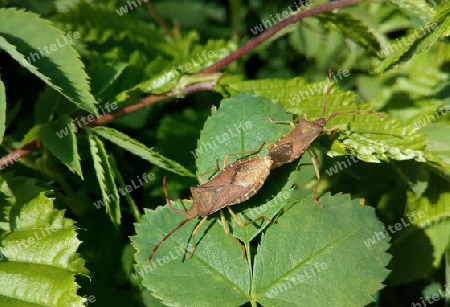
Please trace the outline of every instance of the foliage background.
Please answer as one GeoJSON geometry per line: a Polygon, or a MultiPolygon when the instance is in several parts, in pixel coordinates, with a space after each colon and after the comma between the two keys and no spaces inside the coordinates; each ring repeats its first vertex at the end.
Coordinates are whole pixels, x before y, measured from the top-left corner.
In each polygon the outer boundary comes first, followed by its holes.
{"type": "MultiPolygon", "coordinates": [[[[136,254],[135,245],[144,246],[151,236],[135,221],[145,208],[154,209],[165,204],[161,181],[167,175],[170,199],[188,199],[189,187],[198,185],[194,175],[203,163],[215,163],[207,154],[196,160],[192,153],[196,148],[205,123],[212,109],[220,106],[222,98],[249,91],[279,102],[289,112],[314,118],[320,115],[323,95],[319,94],[298,109],[289,104],[289,98],[312,83],[326,81],[327,69],[351,71],[350,75],[334,85],[335,91],[352,91],[370,107],[388,115],[388,123],[377,124],[375,118],[345,127],[337,139],[323,137],[317,143],[321,159],[321,193],[350,193],[352,197],[365,198],[367,206],[375,208],[377,217],[385,226],[392,225],[414,210],[424,210],[426,219],[392,236],[389,252],[392,256],[388,268],[391,272],[383,288],[375,293],[373,306],[407,306],[449,284],[449,169],[448,114],[417,129],[427,115],[431,116],[440,107],[450,106],[449,2],[400,0],[367,2],[344,9],[342,15],[319,15],[289,26],[273,38],[223,69],[231,78],[222,78],[214,91],[203,91],[162,101],[112,121],[107,126],[116,130],[88,129],[80,135],[59,140],[49,136],[69,122],[67,118],[91,110],[94,102],[118,102],[119,106],[130,105],[150,94],[164,93],[178,85],[178,77],[158,87],[153,83],[177,65],[189,62],[192,56],[204,50],[235,50],[254,36],[251,30],[271,15],[285,11],[291,2],[276,3],[259,1],[154,1],[154,6],[166,23],[161,22],[148,2],[121,16],[116,11],[127,3],[119,0],[79,1],[0,0],[1,8],[17,8],[18,15],[3,10],[0,19],[0,35],[20,52],[56,35],[44,29],[51,26],[65,32],[77,30],[82,36],[74,44],[73,54],[55,52],[52,60],[64,67],[62,75],[42,60],[35,63],[42,76],[21,66],[11,46],[2,41],[0,55],[1,77],[6,98],[5,134],[1,149],[2,156],[39,137],[44,148],[2,171],[0,198],[1,217],[0,250],[8,257],[8,245],[17,236],[27,238],[26,230],[54,223],[65,237],[46,239],[71,243],[71,248],[62,250],[68,261],[55,264],[55,251],[49,246],[45,259],[36,259],[34,255],[42,251],[25,250],[16,261],[59,267],[67,278],[67,292],[58,293],[59,297],[71,297],[78,305],[82,296],[95,296],[94,306],[163,306],[152,294],[152,282],[134,278],[152,244],[136,254]],[[126,183],[146,172],[154,173],[156,179],[131,192],[131,200],[121,199],[97,210],[93,203],[112,191],[117,174],[126,183]],[[380,58],[378,52],[433,20],[439,23],[439,29],[386,58],[380,58]],[[367,153],[368,146],[359,136],[371,129],[385,134],[374,140],[386,140],[391,147],[383,153],[367,153]],[[325,171],[350,154],[356,154],[362,161],[330,177],[325,171]],[[357,142],[349,151],[342,150],[345,138],[357,142]],[[84,69],[90,80],[90,89],[83,82],[64,77],[75,76],[86,81],[84,69]],[[120,138],[119,143],[101,141],[104,135],[120,138]],[[22,9],[39,14],[41,19],[20,13],[22,9]],[[19,34],[29,38],[26,42],[12,39],[19,34]],[[123,134],[143,144],[130,144],[123,134]],[[414,149],[416,153],[407,158],[406,149],[414,149]],[[242,81],[276,79],[263,83],[242,81]],[[104,172],[103,185],[97,179],[104,172]],[[74,276],[80,289],[69,279],[74,276]],[[31,219],[23,218],[28,209],[31,219]],[[43,212],[33,209],[40,204],[43,212]],[[336,157],[326,155],[330,150],[336,157]]],[[[30,289],[36,286],[34,279],[14,280],[2,267],[4,260],[0,265],[0,284],[19,283],[30,289]]],[[[56,289],[41,292],[46,306],[65,306],[66,302],[56,300],[56,289]]],[[[352,103],[354,96],[338,99],[333,91],[328,112],[339,110],[341,102],[352,103]]],[[[18,290],[9,288],[0,294],[3,306],[22,306],[9,299],[18,290]]],[[[384,274],[384,264],[360,262],[359,271],[374,270],[384,274]]],[[[310,188],[314,173],[309,169],[295,181],[310,188]]],[[[337,302],[345,302],[346,291],[360,293],[353,287],[334,294],[337,302]]],[[[218,157],[235,150],[221,147],[218,157]]],[[[146,215],[172,213],[163,211],[144,211],[146,215]]],[[[284,169],[285,174],[297,175],[293,167],[284,169]]],[[[350,120],[344,117],[334,123],[346,125],[350,120]]],[[[172,221],[159,226],[171,229],[176,224],[172,221]]],[[[191,228],[180,231],[180,236],[189,235],[191,228]]],[[[329,278],[330,285],[346,282],[329,278]]],[[[323,224],[332,225],[334,220],[330,216],[323,224]]],[[[226,240],[215,227],[211,231],[226,240]]],[[[432,305],[444,307],[444,299],[432,305]]],[[[13,272],[28,271],[24,268],[15,268],[13,272]]],[[[312,296],[310,304],[320,305],[312,296]]],[[[328,3],[315,0],[314,6],[328,3]]],[[[201,283],[193,278],[187,283],[201,283]]],[[[326,233],[326,227],[317,234],[326,233]]]]}

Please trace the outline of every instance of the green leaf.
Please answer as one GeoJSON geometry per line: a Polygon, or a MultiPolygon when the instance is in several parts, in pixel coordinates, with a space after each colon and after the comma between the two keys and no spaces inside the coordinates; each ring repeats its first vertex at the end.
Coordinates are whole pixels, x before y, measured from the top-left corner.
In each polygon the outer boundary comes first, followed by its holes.
{"type": "Polygon", "coordinates": [[[93,64],[88,67],[87,72],[92,79],[91,84],[92,93],[97,97],[101,95],[116,81],[126,68],[128,65],[128,63],[105,63],[100,61],[93,64]]]}
{"type": "MultiPolygon", "coordinates": [[[[158,94],[166,92],[173,88],[181,78],[184,75],[194,74],[211,65],[223,58],[227,56],[236,49],[235,44],[224,40],[210,40],[204,45],[196,45],[191,47],[192,49],[188,54],[182,57],[178,57],[171,62],[150,80],[138,85],[145,93],[154,93],[158,94]]],[[[202,76],[196,76],[197,78],[202,76]]]]}
{"type": "MultiPolygon", "coordinates": [[[[126,185],[119,170],[117,166],[117,164],[113,156],[111,156],[110,159],[111,167],[119,185],[121,189],[126,191],[126,185]]],[[[135,202],[131,196],[130,197],[130,193],[125,193],[124,197],[130,206],[130,210],[134,217],[136,222],[139,221],[141,215],[137,206],[135,202]]]]}
{"type": "Polygon", "coordinates": [[[138,156],[162,168],[177,174],[181,176],[194,176],[191,172],[182,166],[178,163],[167,158],[147,147],[143,144],[131,138],[125,134],[114,129],[107,127],[96,127],[91,129],[97,134],[113,143],[138,156]]]}
{"type": "Polygon", "coordinates": [[[372,301],[371,295],[383,287],[382,283],[389,271],[385,268],[391,257],[385,252],[389,245],[387,236],[368,247],[364,243],[373,238],[375,232],[382,230],[383,224],[376,218],[374,209],[361,206],[357,200],[351,201],[348,196],[341,195],[327,196],[320,199],[325,207],[321,209],[312,203],[308,198],[300,200],[284,215],[279,218],[276,224],[269,228],[263,236],[255,257],[254,270],[253,299],[264,306],[324,306],[332,302],[336,306],[364,306],[372,301]]]}
{"type": "Polygon", "coordinates": [[[208,30],[210,26],[208,21],[213,20],[216,22],[226,22],[226,17],[227,15],[225,6],[219,6],[212,3],[204,2],[184,2],[167,0],[163,2],[155,3],[156,9],[165,17],[169,20],[177,20],[182,28],[191,28],[208,30]],[[192,18],[193,15],[197,18],[192,18]]]}
{"type": "MultiPolygon", "coordinates": [[[[240,153],[258,149],[263,142],[267,145],[274,142],[291,130],[290,124],[276,124],[269,122],[268,116],[275,120],[284,121],[292,120],[292,116],[286,113],[284,109],[278,104],[273,102],[266,98],[247,93],[243,93],[221,101],[220,108],[211,115],[206,121],[200,135],[195,152],[196,155],[197,175],[207,172],[214,169],[217,159],[221,168],[222,168],[225,156],[234,153],[238,155],[231,156],[228,160],[229,164],[243,156],[238,154],[240,153]]],[[[264,147],[259,154],[263,155],[267,154],[268,150],[264,147]]],[[[211,173],[209,178],[213,176],[211,173]]]]}
{"type": "Polygon", "coordinates": [[[445,122],[441,122],[439,123],[431,123],[421,128],[420,132],[424,134],[425,140],[427,147],[427,161],[432,169],[450,182],[450,134],[448,134],[449,124],[445,122]]]}
{"type": "MultiPolygon", "coordinates": [[[[102,45],[113,39],[120,43],[131,42],[136,45],[140,44],[153,51],[158,51],[167,55],[171,55],[175,56],[178,52],[182,52],[182,48],[175,48],[165,40],[162,34],[151,23],[145,22],[136,18],[131,14],[124,14],[120,15],[121,7],[118,6],[116,11],[104,7],[103,5],[86,1],[81,1],[74,7],[70,8],[68,12],[60,14],[55,18],[62,23],[60,25],[68,29],[76,28],[81,34],[83,41],[102,45]]],[[[121,4],[127,6],[127,2],[121,4]]]]}
{"type": "Polygon", "coordinates": [[[29,143],[30,143],[38,139],[40,139],[39,138],[41,134],[41,130],[42,126],[41,125],[38,125],[34,126],[27,132],[23,138],[20,143],[20,147],[22,147],[29,143]]]}
{"type": "Polygon", "coordinates": [[[43,125],[40,130],[40,140],[47,149],[73,172],[83,178],[80,161],[80,157],[78,153],[77,140],[71,119],[67,115],[63,115],[60,119],[54,122],[50,122],[43,125]]]}
{"type": "Polygon", "coordinates": [[[374,53],[374,51],[379,49],[379,44],[377,39],[374,35],[369,29],[367,25],[361,20],[357,19],[350,14],[342,13],[336,14],[328,13],[317,16],[318,20],[327,27],[335,30],[342,34],[345,37],[349,38],[360,45],[366,47],[370,52],[374,53]]]}
{"type": "Polygon", "coordinates": [[[106,211],[117,230],[121,223],[120,198],[114,179],[116,175],[111,166],[108,155],[103,143],[98,138],[98,137],[89,133],[89,139],[90,149],[93,160],[96,175],[100,188],[103,199],[99,200],[94,204],[98,210],[101,206],[106,206],[106,211]]]}
{"type": "Polygon", "coordinates": [[[393,67],[398,64],[401,64],[410,60],[436,43],[441,38],[450,35],[450,4],[447,3],[443,5],[433,18],[420,28],[415,30],[413,33],[398,39],[396,43],[393,42],[380,51],[380,55],[384,56],[389,55],[374,71],[376,73],[381,73],[393,67]],[[393,52],[393,45],[395,48],[395,52],[393,52]]]}
{"type": "Polygon", "coordinates": [[[388,267],[393,270],[388,280],[390,284],[400,284],[412,282],[418,280],[427,276],[431,276],[433,268],[437,268],[441,263],[442,258],[449,243],[450,231],[450,224],[448,220],[431,226],[425,229],[421,229],[416,226],[409,226],[401,230],[393,241],[389,252],[394,256],[388,267]]]}
{"type": "Polygon", "coordinates": [[[14,9],[0,9],[0,47],[10,54],[13,58],[51,87],[82,109],[92,113],[97,114],[94,97],[90,94],[89,89],[88,77],[84,70],[84,65],[80,60],[78,54],[71,45],[74,38],[76,39],[78,32],[67,34],[52,26],[48,20],[41,19],[38,15],[30,12],[21,11],[14,9]]]}
{"type": "Polygon", "coordinates": [[[2,143],[6,125],[6,97],[5,88],[3,83],[0,79],[0,144],[2,143]]]}
{"type": "MultiPolygon", "coordinates": [[[[228,76],[221,78],[218,83],[218,90],[225,95],[233,95],[243,92],[253,92],[256,94],[280,103],[289,112],[300,115],[305,115],[309,118],[317,118],[321,116],[327,86],[328,83],[326,79],[320,82],[309,83],[304,79],[299,77],[288,79],[268,79],[247,81],[243,81],[235,77],[228,76]]],[[[353,106],[355,110],[362,108],[353,101],[356,99],[355,93],[348,91],[344,92],[333,88],[327,98],[327,115],[337,111],[348,110],[353,106]]],[[[337,72],[333,72],[331,80],[332,84],[351,74],[348,70],[338,70],[337,72]]],[[[340,121],[345,123],[345,120],[340,121]]]]}
{"type": "Polygon", "coordinates": [[[20,110],[22,106],[22,101],[17,101],[11,110],[8,111],[6,115],[5,126],[6,128],[15,120],[17,115],[18,115],[20,110]]]}
{"type": "MultiPolygon", "coordinates": [[[[366,116],[367,123],[362,117],[354,114],[354,123],[351,123],[351,129],[355,131],[341,129],[339,132],[338,139],[335,140],[329,153],[330,156],[336,156],[348,154],[353,154],[359,159],[368,162],[376,162],[392,160],[408,160],[413,159],[419,162],[426,162],[426,154],[424,151],[425,146],[423,136],[419,134],[413,126],[407,126],[395,119],[386,119],[382,121],[372,117],[373,121],[369,121],[366,116]]],[[[341,121],[343,116],[336,121],[341,121]]]]}
{"type": "MultiPolygon", "coordinates": [[[[370,242],[375,231],[382,229],[382,224],[377,220],[373,209],[361,207],[357,201],[351,202],[348,197],[340,196],[336,201],[329,197],[321,201],[326,205],[325,209],[319,209],[314,203],[310,194],[292,186],[301,187],[310,179],[301,176],[302,172],[294,171],[297,165],[293,164],[274,171],[274,180],[267,180],[262,190],[247,203],[253,204],[237,214],[243,221],[254,219],[262,214],[272,217],[289,203],[294,206],[282,218],[289,219],[293,226],[290,233],[284,230],[280,235],[268,242],[262,241],[255,258],[254,283],[253,291],[248,291],[247,287],[237,287],[234,278],[229,286],[213,284],[209,279],[204,285],[203,278],[197,278],[198,282],[174,289],[174,284],[180,283],[180,272],[201,271],[203,277],[216,267],[216,262],[234,268],[239,267],[236,259],[228,260],[228,253],[237,251],[229,237],[223,237],[223,232],[216,223],[210,222],[203,226],[195,238],[199,245],[192,259],[186,257],[192,243],[191,233],[195,226],[194,221],[189,221],[164,242],[154,256],[153,263],[149,264],[147,259],[152,247],[156,245],[162,237],[173,229],[183,218],[170,212],[168,207],[160,208],[155,211],[148,211],[136,228],[137,236],[132,239],[133,243],[137,250],[136,259],[136,276],[142,277],[143,283],[155,297],[162,299],[165,304],[189,305],[186,300],[197,306],[204,306],[203,300],[214,300],[214,303],[228,306],[221,294],[232,290],[242,292],[242,297],[230,292],[228,299],[244,300],[258,302],[264,305],[275,305],[278,299],[268,300],[267,293],[273,295],[272,289],[265,286],[267,272],[273,272],[273,265],[279,263],[291,274],[299,271],[290,271],[286,268],[293,263],[294,254],[290,255],[295,249],[299,264],[303,264],[302,259],[310,259],[317,253],[317,259],[326,259],[330,266],[324,279],[334,281],[327,294],[328,302],[334,294],[336,287],[342,293],[347,293],[343,280],[349,264],[354,272],[363,263],[372,263],[371,269],[362,271],[359,279],[354,280],[355,285],[364,282],[364,287],[359,286],[359,291],[351,297],[341,295],[342,306],[356,300],[360,306],[370,302],[370,296],[382,287],[381,283],[387,275],[387,270],[380,270],[380,266],[386,266],[390,257],[384,252],[387,248],[387,237],[369,248],[363,244],[364,240],[370,242]],[[357,261],[336,266],[331,270],[335,257],[341,257],[340,264],[348,259],[344,252],[350,249],[359,251],[357,261]],[[298,233],[307,233],[315,229],[321,229],[321,233],[316,238],[304,237],[305,242],[294,249],[290,245],[298,242],[298,233]],[[221,288],[219,297],[209,295],[207,290],[212,287],[221,288]],[[320,252],[330,245],[336,252],[332,254],[320,252]],[[172,285],[172,295],[168,295],[166,283],[172,285]],[[203,251],[210,251],[209,259],[204,259],[203,251]],[[206,271],[197,265],[197,260],[207,267],[206,271]],[[227,251],[222,249],[229,240],[231,245],[227,251]],[[279,258],[288,253],[285,264],[279,258]],[[312,246],[316,249],[305,250],[304,246],[312,246]],[[338,223],[334,222],[336,216],[342,216],[338,223]],[[270,265],[270,268],[257,267],[264,264],[270,265]],[[184,264],[178,259],[186,256],[184,264]],[[276,253],[282,246],[284,253],[276,253]],[[263,200],[272,193],[272,199],[263,200]],[[294,215],[294,208],[301,208],[294,215]],[[210,246],[210,242],[221,247],[210,246]],[[275,262],[271,257],[278,257],[275,262]],[[264,248],[271,248],[269,252],[264,248]],[[185,294],[188,290],[190,295],[185,294]]],[[[267,113],[279,120],[290,118],[281,107],[266,99],[249,94],[240,94],[228,99],[223,100],[220,107],[206,122],[199,141],[199,149],[203,141],[216,140],[222,146],[210,144],[197,153],[198,173],[204,171],[214,164],[215,159],[230,153],[230,148],[249,150],[248,143],[258,144],[262,139],[269,138],[272,142],[291,129],[289,125],[271,124],[266,117],[267,113]],[[255,122],[258,129],[239,129],[239,134],[235,134],[236,142],[228,142],[215,138],[226,133],[232,135],[225,140],[232,140],[233,136],[228,128],[248,119],[255,122]]],[[[281,222],[271,225],[264,221],[264,226],[259,225],[239,226],[231,222],[232,234],[243,240],[246,246],[267,225],[266,238],[281,222]]],[[[314,302],[314,296],[306,295],[311,290],[298,289],[290,294],[292,303],[300,295],[310,305],[321,305],[314,302]]],[[[298,266],[300,272],[311,268],[307,262],[306,267],[298,266]]],[[[194,278],[186,273],[182,275],[188,279],[194,278]]],[[[222,280],[215,278],[213,282],[218,283],[222,280]]],[[[282,281],[286,276],[276,276],[282,281]]],[[[240,275],[240,280],[248,279],[240,275]]],[[[274,282],[273,287],[279,286],[274,282]]],[[[213,219],[216,214],[208,218],[213,219]]],[[[182,207],[176,202],[178,208],[182,207]]]]}
{"type": "Polygon", "coordinates": [[[232,75],[224,75],[218,82],[216,90],[226,97],[240,93],[247,92],[253,92],[269,99],[283,103],[283,101],[288,102],[288,99],[299,94],[299,86],[304,85],[307,83],[305,79],[299,77],[288,79],[274,79],[252,80],[244,81],[240,76],[232,75]]]}
{"type": "MultiPolygon", "coordinates": [[[[449,214],[450,194],[450,188],[447,181],[436,174],[430,172],[427,181],[429,183],[424,193],[418,195],[412,191],[406,191],[406,205],[403,216],[396,221],[386,225],[385,229],[393,236],[391,251],[393,259],[389,266],[393,272],[389,278],[389,282],[394,284],[407,283],[429,276],[433,275],[433,269],[439,267],[449,242],[450,232],[449,214]]],[[[422,171],[420,167],[416,166],[420,171],[419,176],[420,179],[422,171]]],[[[393,204],[398,206],[398,201],[393,204]]],[[[412,164],[408,166],[412,169],[412,164]]]]}
{"type": "Polygon", "coordinates": [[[391,2],[401,8],[405,10],[412,15],[415,16],[419,17],[423,19],[428,19],[432,18],[435,14],[433,7],[430,6],[426,1],[422,0],[391,0],[388,2],[391,2]]]}
{"type": "MultiPolygon", "coordinates": [[[[150,79],[141,82],[130,89],[118,94],[119,102],[137,93],[147,93],[159,94],[167,92],[177,86],[177,89],[182,89],[189,84],[178,83],[183,76],[194,74],[211,65],[221,59],[229,55],[236,48],[235,44],[224,40],[210,40],[204,45],[187,46],[191,49],[188,54],[178,56],[171,61],[164,60],[159,58],[150,63],[147,69],[155,70],[150,79]]],[[[192,76],[196,78],[207,77],[205,76],[192,76]]]]}
{"type": "Polygon", "coordinates": [[[0,236],[0,253],[3,257],[3,261],[0,261],[0,305],[7,307],[19,306],[23,307],[42,306],[56,307],[77,306],[82,307],[84,299],[76,294],[78,286],[75,282],[75,274],[88,274],[84,266],[84,260],[75,252],[81,243],[76,236],[76,228],[71,220],[64,218],[63,211],[55,210],[53,206],[53,201],[41,193],[26,203],[16,202],[12,207],[7,228],[3,227],[5,231],[0,236]]]}
{"type": "Polygon", "coordinates": [[[161,301],[154,297],[148,290],[144,289],[141,293],[142,293],[142,298],[143,302],[146,307],[164,307],[165,305],[161,303],[161,301]]]}
{"type": "MultiPolygon", "coordinates": [[[[167,207],[160,208],[155,211],[147,209],[140,222],[136,224],[136,235],[131,238],[133,246],[138,250],[135,255],[136,265],[135,264],[136,275],[142,278],[144,286],[151,291],[152,295],[162,300],[165,305],[192,306],[240,306],[246,302],[249,289],[249,275],[247,263],[239,246],[231,236],[226,236],[221,226],[213,220],[206,222],[197,233],[196,240],[201,239],[193,257],[189,258],[192,243],[190,239],[191,233],[195,226],[197,219],[190,221],[168,239],[155,254],[151,263],[147,262],[151,250],[158,241],[184,218],[182,215],[176,215],[167,207]]],[[[178,208],[182,208],[178,200],[173,204],[178,208]]]]}
{"type": "Polygon", "coordinates": [[[407,181],[410,188],[413,192],[416,197],[422,196],[429,185],[429,181],[430,177],[428,172],[425,168],[425,164],[421,164],[417,165],[414,161],[406,161],[403,163],[394,164],[397,168],[398,173],[407,181]]]}
{"type": "Polygon", "coordinates": [[[429,226],[449,219],[450,205],[450,189],[447,181],[432,173],[431,172],[429,180],[430,184],[424,194],[419,197],[410,192],[407,193],[408,201],[405,213],[411,215],[414,211],[420,212],[424,215],[420,217],[421,218],[414,221],[414,224],[421,228],[425,228],[429,226]]]}
{"type": "Polygon", "coordinates": [[[46,86],[39,96],[35,104],[34,113],[34,117],[37,124],[43,124],[52,121],[54,117],[59,105],[64,102],[62,101],[65,99],[50,87],[46,86]]]}

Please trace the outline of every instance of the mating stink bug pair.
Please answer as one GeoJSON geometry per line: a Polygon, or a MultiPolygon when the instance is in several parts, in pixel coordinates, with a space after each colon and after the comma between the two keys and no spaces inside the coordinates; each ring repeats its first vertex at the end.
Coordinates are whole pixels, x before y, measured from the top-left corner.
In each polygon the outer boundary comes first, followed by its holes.
{"type": "MultiPolygon", "coordinates": [[[[189,210],[183,211],[174,209],[169,199],[166,187],[166,177],[163,181],[165,195],[169,206],[173,212],[186,214],[186,218],[181,222],[154,246],[149,257],[149,261],[163,242],[191,219],[198,216],[203,217],[192,233],[193,247],[192,256],[196,248],[195,235],[208,216],[226,207],[230,210],[230,214],[237,219],[228,206],[244,202],[257,193],[270,173],[270,169],[289,163],[299,158],[308,149],[311,144],[323,131],[328,121],[340,114],[371,113],[381,115],[371,110],[359,110],[335,112],[327,117],[325,115],[327,98],[330,91],[329,83],[322,111],[322,116],[314,121],[299,118],[297,126],[292,122],[288,122],[294,127],[290,132],[269,146],[269,156],[258,156],[239,160],[230,165],[226,166],[227,156],[224,160],[224,168],[214,177],[209,181],[197,187],[190,187],[193,204],[189,210]]],[[[312,158],[317,178],[320,178],[316,159],[312,158]]],[[[316,203],[320,205],[317,199],[317,190],[318,184],[316,184],[313,197],[316,203]]],[[[259,152],[264,144],[262,144],[257,150],[240,154],[253,154],[259,152]]],[[[332,71],[330,69],[328,81],[332,71]]],[[[280,123],[274,121],[269,118],[271,122],[280,123]]]]}
{"type": "MultiPolygon", "coordinates": [[[[208,216],[227,206],[233,216],[235,216],[229,208],[229,206],[243,202],[247,200],[255,194],[260,189],[270,172],[272,161],[269,156],[257,156],[245,159],[241,159],[225,167],[228,155],[224,160],[224,168],[217,175],[207,182],[197,187],[191,187],[190,189],[192,196],[192,205],[189,210],[185,211],[174,209],[168,196],[166,185],[166,178],[163,179],[164,192],[169,206],[174,213],[182,213],[186,214],[186,218],[163,238],[152,250],[149,259],[150,262],[154,254],[159,247],[165,240],[186,223],[193,218],[199,216],[203,218],[192,232],[193,248],[191,255],[194,253],[196,246],[195,235],[208,216]]],[[[239,154],[253,154],[258,152],[263,148],[264,142],[257,150],[239,154]]]]}

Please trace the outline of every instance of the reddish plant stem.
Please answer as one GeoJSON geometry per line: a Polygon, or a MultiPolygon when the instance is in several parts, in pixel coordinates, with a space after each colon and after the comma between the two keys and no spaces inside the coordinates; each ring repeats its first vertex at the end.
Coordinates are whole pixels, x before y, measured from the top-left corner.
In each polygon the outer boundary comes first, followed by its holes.
{"type": "Polygon", "coordinates": [[[29,143],[25,145],[21,148],[17,150],[11,152],[7,155],[1,158],[0,161],[0,169],[3,169],[19,160],[19,159],[30,154],[41,147],[40,141],[36,140],[34,141],[29,143]]]}
{"type": "MultiPolygon", "coordinates": [[[[323,5],[291,16],[283,20],[247,43],[231,54],[214,64],[202,70],[200,73],[211,73],[216,72],[242,56],[248,53],[274,35],[283,28],[291,24],[310,16],[325,12],[333,11],[334,9],[354,5],[364,0],[342,0],[323,5]]],[[[198,91],[207,90],[214,90],[214,84],[208,83],[199,83],[187,87],[178,91],[171,91],[165,94],[153,95],[146,97],[133,104],[108,114],[107,113],[86,125],[92,127],[104,124],[124,115],[132,113],[143,108],[151,105],[163,99],[182,96],[198,91]]],[[[41,147],[39,140],[35,140],[1,158],[0,161],[0,170],[13,163],[19,159],[28,155],[41,147]],[[14,161],[11,161],[11,157],[15,157],[14,161]]]]}
{"type": "Polygon", "coordinates": [[[211,91],[215,89],[215,84],[207,82],[201,82],[188,86],[181,90],[173,91],[163,94],[156,94],[148,96],[133,104],[122,108],[110,113],[102,115],[102,116],[86,125],[92,127],[105,124],[110,122],[116,118],[120,117],[124,115],[129,114],[151,105],[164,99],[178,97],[182,97],[195,92],[200,91],[209,90],[211,91]]]}
{"type": "MultiPolygon", "coordinates": [[[[142,99],[138,102],[108,114],[107,113],[86,125],[92,127],[108,123],[117,118],[124,115],[129,114],[167,98],[179,97],[187,95],[194,92],[205,90],[214,90],[215,84],[203,82],[205,83],[197,83],[178,91],[171,91],[167,93],[159,95],[151,95],[142,99]]],[[[0,159],[0,170],[14,163],[21,158],[30,154],[41,147],[41,144],[37,139],[27,144],[21,148],[10,153],[0,159]]]]}

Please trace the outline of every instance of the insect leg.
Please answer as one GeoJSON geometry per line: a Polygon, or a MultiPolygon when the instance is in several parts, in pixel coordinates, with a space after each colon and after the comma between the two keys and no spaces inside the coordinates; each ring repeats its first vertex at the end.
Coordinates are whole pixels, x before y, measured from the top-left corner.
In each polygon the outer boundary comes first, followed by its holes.
{"type": "Polygon", "coordinates": [[[262,144],[255,150],[248,151],[236,153],[227,154],[224,158],[223,167],[225,168],[228,164],[228,159],[230,156],[239,155],[248,155],[255,154],[261,151],[265,143],[266,142],[262,142],[262,144]]]}
{"type": "Polygon", "coordinates": [[[318,189],[320,181],[320,174],[318,164],[318,157],[315,151],[311,148],[309,150],[310,155],[311,153],[311,158],[314,168],[317,181],[314,188],[313,194],[313,198],[316,203],[319,207],[323,208],[323,206],[318,200],[317,193],[318,195],[318,189]]]}
{"type": "Polygon", "coordinates": [[[210,173],[213,173],[219,170],[219,166],[217,158],[216,160],[216,164],[214,168],[199,175],[198,176],[198,180],[200,184],[202,184],[206,182],[207,181],[203,179],[203,176],[210,173]]]}
{"type": "Polygon", "coordinates": [[[225,234],[229,235],[229,228],[227,223],[226,222],[224,214],[222,210],[218,211],[220,212],[220,216],[224,230],[225,234]]]}
{"type": "Polygon", "coordinates": [[[193,242],[192,246],[192,250],[189,257],[192,258],[197,247],[197,245],[195,237],[200,228],[204,223],[206,220],[208,216],[206,216],[202,218],[202,219],[197,225],[194,229],[191,235],[192,241],[193,242]]]}
{"type": "Polygon", "coordinates": [[[269,115],[265,116],[268,118],[269,122],[276,124],[288,124],[292,126],[293,129],[295,126],[295,121],[279,121],[273,120],[269,115]]]}

